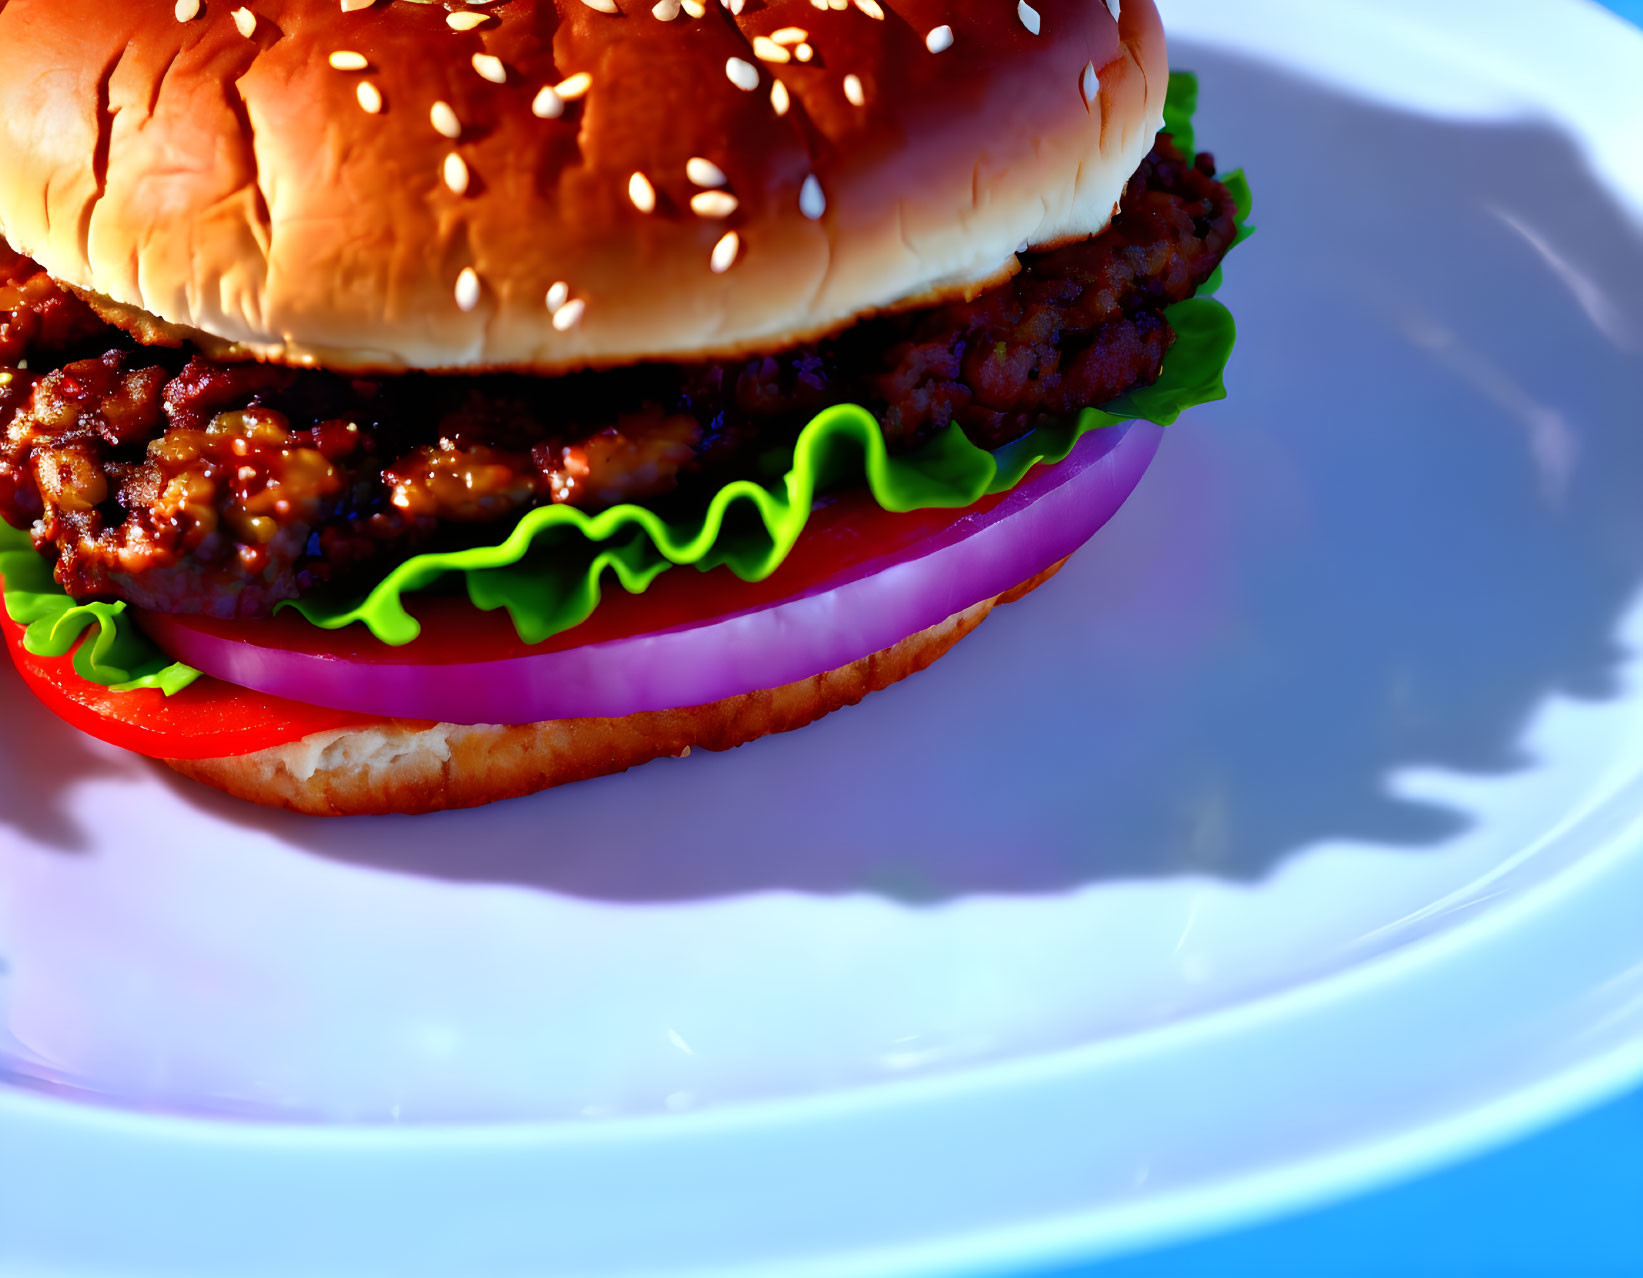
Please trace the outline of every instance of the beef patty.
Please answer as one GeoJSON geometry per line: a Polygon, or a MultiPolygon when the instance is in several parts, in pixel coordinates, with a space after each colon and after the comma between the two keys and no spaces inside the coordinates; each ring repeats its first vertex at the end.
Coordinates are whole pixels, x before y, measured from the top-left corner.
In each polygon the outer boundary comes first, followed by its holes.
{"type": "Polygon", "coordinates": [[[1045,417],[1062,417],[1156,380],[1172,338],[1163,309],[1191,295],[1211,274],[1236,236],[1234,202],[1205,153],[1190,162],[1161,134],[1105,233],[1053,251],[1022,254],[1019,274],[975,298],[863,321],[831,339],[759,357],[694,364],[650,364],[563,376],[406,374],[374,380],[246,362],[214,362],[193,351],[146,347],[101,321],[80,301],[0,241],[0,518],[29,527],[70,596],[127,600],[154,610],[252,618],[328,582],[361,582],[420,550],[496,540],[525,509],[557,501],[593,510],[624,501],[687,503],[693,491],[751,470],[760,454],[789,440],[816,411],[837,402],[860,402],[878,417],[894,450],[912,447],[954,422],[987,449],[1017,438],[1045,417]]]}

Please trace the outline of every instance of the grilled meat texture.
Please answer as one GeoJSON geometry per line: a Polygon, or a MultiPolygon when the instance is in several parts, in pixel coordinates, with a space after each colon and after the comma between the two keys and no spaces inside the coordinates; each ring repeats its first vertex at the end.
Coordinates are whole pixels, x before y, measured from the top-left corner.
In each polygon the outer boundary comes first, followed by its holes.
{"type": "Polygon", "coordinates": [[[245,362],[217,362],[190,351],[146,347],[103,323],[30,261],[0,245],[0,518],[33,528],[37,546],[55,557],[57,579],[73,597],[123,599],[154,610],[252,618],[328,583],[359,583],[420,551],[498,539],[525,509],[556,501],[594,510],[624,501],[687,503],[693,491],[751,471],[761,453],[790,439],[814,413],[835,402],[861,402],[878,416],[893,449],[909,449],[955,421],[980,446],[999,447],[1047,417],[1062,417],[1155,380],[1173,337],[1161,313],[1207,280],[1236,236],[1234,203],[1207,154],[1188,162],[1164,135],[1127,187],[1118,216],[1102,235],[1052,251],[1022,254],[1019,274],[974,298],[862,321],[832,339],[754,358],[686,365],[651,364],[558,377],[409,374],[373,380],[245,362]]]}

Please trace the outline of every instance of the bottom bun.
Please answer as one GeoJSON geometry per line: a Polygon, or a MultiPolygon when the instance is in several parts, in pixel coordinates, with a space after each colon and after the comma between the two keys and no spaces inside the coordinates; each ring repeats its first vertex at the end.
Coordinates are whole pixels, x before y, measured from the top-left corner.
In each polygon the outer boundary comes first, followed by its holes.
{"type": "Polygon", "coordinates": [[[929,666],[981,623],[996,606],[1019,599],[1056,574],[1064,559],[1017,586],[847,666],[800,681],[693,707],[640,713],[622,717],[553,720],[519,726],[378,723],[367,727],[333,730],[241,757],[164,761],[178,773],[249,801],[319,816],[414,814],[474,806],[533,793],[558,785],[622,771],[657,758],[682,755],[692,749],[727,750],[769,734],[797,729],[929,666]]]}

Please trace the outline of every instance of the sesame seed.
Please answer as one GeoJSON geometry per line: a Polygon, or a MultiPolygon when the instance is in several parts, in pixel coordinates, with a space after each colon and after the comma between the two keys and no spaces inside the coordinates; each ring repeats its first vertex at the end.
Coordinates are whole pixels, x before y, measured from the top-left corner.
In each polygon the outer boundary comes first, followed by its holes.
{"type": "Polygon", "coordinates": [[[750,63],[737,57],[730,57],[725,64],[725,72],[732,84],[745,91],[751,91],[757,88],[759,83],[759,71],[750,63]]]}
{"type": "Polygon", "coordinates": [[[532,112],[536,117],[547,119],[556,118],[563,114],[564,101],[552,86],[544,86],[533,99],[532,112]]]}
{"type": "Polygon", "coordinates": [[[799,206],[802,214],[809,220],[817,220],[824,214],[826,206],[825,196],[818,180],[813,173],[806,178],[800,189],[799,206]]]}
{"type": "Polygon", "coordinates": [[[452,152],[445,157],[442,168],[442,174],[445,185],[454,193],[460,196],[467,192],[470,181],[470,173],[466,163],[459,154],[452,152]]]}
{"type": "Polygon", "coordinates": [[[375,0],[341,0],[341,12],[346,13],[357,12],[371,7],[375,0]]]}
{"type": "Polygon", "coordinates": [[[790,105],[790,95],[784,84],[778,80],[773,83],[771,91],[771,104],[775,114],[779,117],[786,115],[790,105]]]}
{"type": "Polygon", "coordinates": [[[620,11],[614,0],[581,0],[586,6],[599,12],[610,14],[615,14],[620,11]]]}
{"type": "Polygon", "coordinates": [[[334,69],[341,71],[357,71],[366,69],[368,62],[364,55],[354,51],[345,50],[331,52],[328,59],[329,65],[334,69]]]}
{"type": "Polygon", "coordinates": [[[177,21],[186,23],[197,17],[200,11],[201,0],[177,0],[174,10],[174,15],[177,21]]]}
{"type": "Polygon", "coordinates": [[[944,51],[952,46],[954,39],[952,28],[948,25],[943,25],[930,30],[927,34],[925,40],[926,46],[929,52],[936,53],[944,51]]]}
{"type": "Polygon", "coordinates": [[[812,7],[825,12],[828,8],[827,0],[811,0],[812,7]]]}
{"type": "Polygon", "coordinates": [[[552,324],[556,331],[565,332],[577,325],[585,314],[586,304],[582,298],[567,301],[555,310],[552,316],[552,324]]]}
{"type": "Polygon", "coordinates": [[[865,105],[865,95],[863,86],[859,77],[854,74],[849,74],[844,77],[843,86],[844,95],[852,105],[859,107],[865,105]]]}
{"type": "Polygon", "coordinates": [[[1024,0],[1018,0],[1017,15],[1023,25],[1032,35],[1040,35],[1041,25],[1040,13],[1024,0]]]}
{"type": "Polygon", "coordinates": [[[850,0],[828,0],[828,9],[835,11],[844,11],[848,9],[850,0]]]}
{"type": "Polygon", "coordinates": [[[446,17],[447,25],[452,29],[459,32],[468,32],[491,20],[491,15],[469,11],[449,12],[446,17]]]}
{"type": "Polygon", "coordinates": [[[681,10],[680,0],[658,0],[651,10],[652,16],[660,21],[671,21],[677,18],[681,10]]]}
{"type": "Polygon", "coordinates": [[[463,312],[472,312],[478,305],[481,298],[481,280],[472,266],[463,268],[458,277],[455,288],[455,299],[458,306],[463,312]]]}
{"type": "Polygon", "coordinates": [[[784,27],[772,33],[770,37],[775,43],[783,45],[791,45],[800,43],[808,39],[808,33],[804,28],[796,27],[784,27]]]}
{"type": "Polygon", "coordinates": [[[1120,20],[1121,12],[1121,7],[1120,0],[1106,0],[1107,7],[1111,15],[1115,21],[1120,20]]]}
{"type": "Polygon", "coordinates": [[[743,11],[745,4],[745,0],[721,0],[723,7],[729,11],[733,16],[740,16],[743,11]]]}
{"type": "Polygon", "coordinates": [[[885,17],[884,10],[876,0],[855,0],[857,8],[869,18],[882,21],[885,17]]]}
{"type": "Polygon", "coordinates": [[[1094,102],[1099,92],[1100,87],[1097,72],[1092,63],[1087,63],[1083,71],[1081,79],[1081,89],[1082,95],[1087,104],[1094,102]]]}
{"type": "Polygon", "coordinates": [[[591,75],[586,72],[578,72],[568,77],[555,86],[554,90],[560,98],[566,101],[578,99],[587,93],[592,83],[591,75]]]}
{"type": "Polygon", "coordinates": [[[250,38],[254,35],[257,24],[257,17],[249,10],[243,6],[232,11],[232,18],[238,31],[243,37],[250,38]]]}
{"type": "Polygon", "coordinates": [[[699,19],[705,16],[705,5],[699,0],[681,0],[681,7],[688,16],[699,19]]]}
{"type": "Polygon", "coordinates": [[[567,303],[569,295],[568,285],[562,281],[556,281],[549,289],[546,295],[546,307],[551,312],[556,312],[567,303]]]}
{"type": "Polygon", "coordinates": [[[710,267],[715,274],[723,274],[734,264],[739,252],[739,235],[734,231],[729,231],[716,242],[710,257],[710,267]]]}
{"type": "Polygon", "coordinates": [[[382,111],[384,103],[380,90],[370,81],[361,81],[356,88],[356,98],[361,108],[368,114],[378,114],[382,111]]]}
{"type": "Polygon", "coordinates": [[[686,164],[686,175],[694,185],[706,188],[723,187],[727,182],[727,176],[719,166],[710,160],[699,156],[690,158],[686,164]]]}
{"type": "Polygon", "coordinates": [[[702,217],[720,219],[727,217],[737,209],[738,203],[736,197],[728,192],[720,190],[701,191],[692,196],[690,203],[693,212],[702,217]]]}
{"type": "Polygon", "coordinates": [[[506,68],[500,59],[494,55],[482,53],[475,53],[472,58],[473,68],[480,76],[490,82],[497,84],[505,84],[507,77],[506,68]]]}
{"type": "Polygon", "coordinates": [[[802,63],[806,63],[810,61],[814,55],[814,51],[811,45],[808,42],[797,45],[794,49],[794,55],[797,60],[802,63]]]}
{"type": "Polygon", "coordinates": [[[656,194],[653,186],[643,173],[636,171],[630,175],[628,186],[629,199],[636,209],[647,214],[653,212],[656,206],[656,194]]]}
{"type": "Polygon", "coordinates": [[[456,113],[449,103],[440,100],[434,102],[430,110],[430,121],[434,129],[443,136],[450,139],[460,138],[462,131],[462,126],[456,113]]]}
{"type": "Polygon", "coordinates": [[[786,63],[790,61],[792,56],[785,47],[764,36],[755,36],[752,43],[753,52],[758,59],[769,62],[786,63]]]}

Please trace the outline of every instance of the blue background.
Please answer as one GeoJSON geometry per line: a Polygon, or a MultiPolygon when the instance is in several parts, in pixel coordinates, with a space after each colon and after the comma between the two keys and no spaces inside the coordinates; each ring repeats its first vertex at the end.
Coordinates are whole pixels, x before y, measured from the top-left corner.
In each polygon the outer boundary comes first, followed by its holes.
{"type": "Polygon", "coordinates": [[[1334,1207],[1201,1242],[1096,1265],[1056,1271],[1044,1278],[1384,1278],[1632,1278],[1643,1273],[1643,1092],[1638,1092],[1544,1134],[1471,1163],[1334,1207]]]}
{"type": "MultiPolygon", "coordinates": [[[[1427,1278],[1506,1278],[1643,1276],[1643,1090],[1536,1137],[1450,1170],[1330,1208],[1197,1243],[1096,1265],[1054,1271],[1045,1278],[1216,1278],[1226,1276],[1334,1278],[1427,1278]]],[[[1609,8],[1643,26],[1643,0],[1606,0],[1609,8]]]]}

